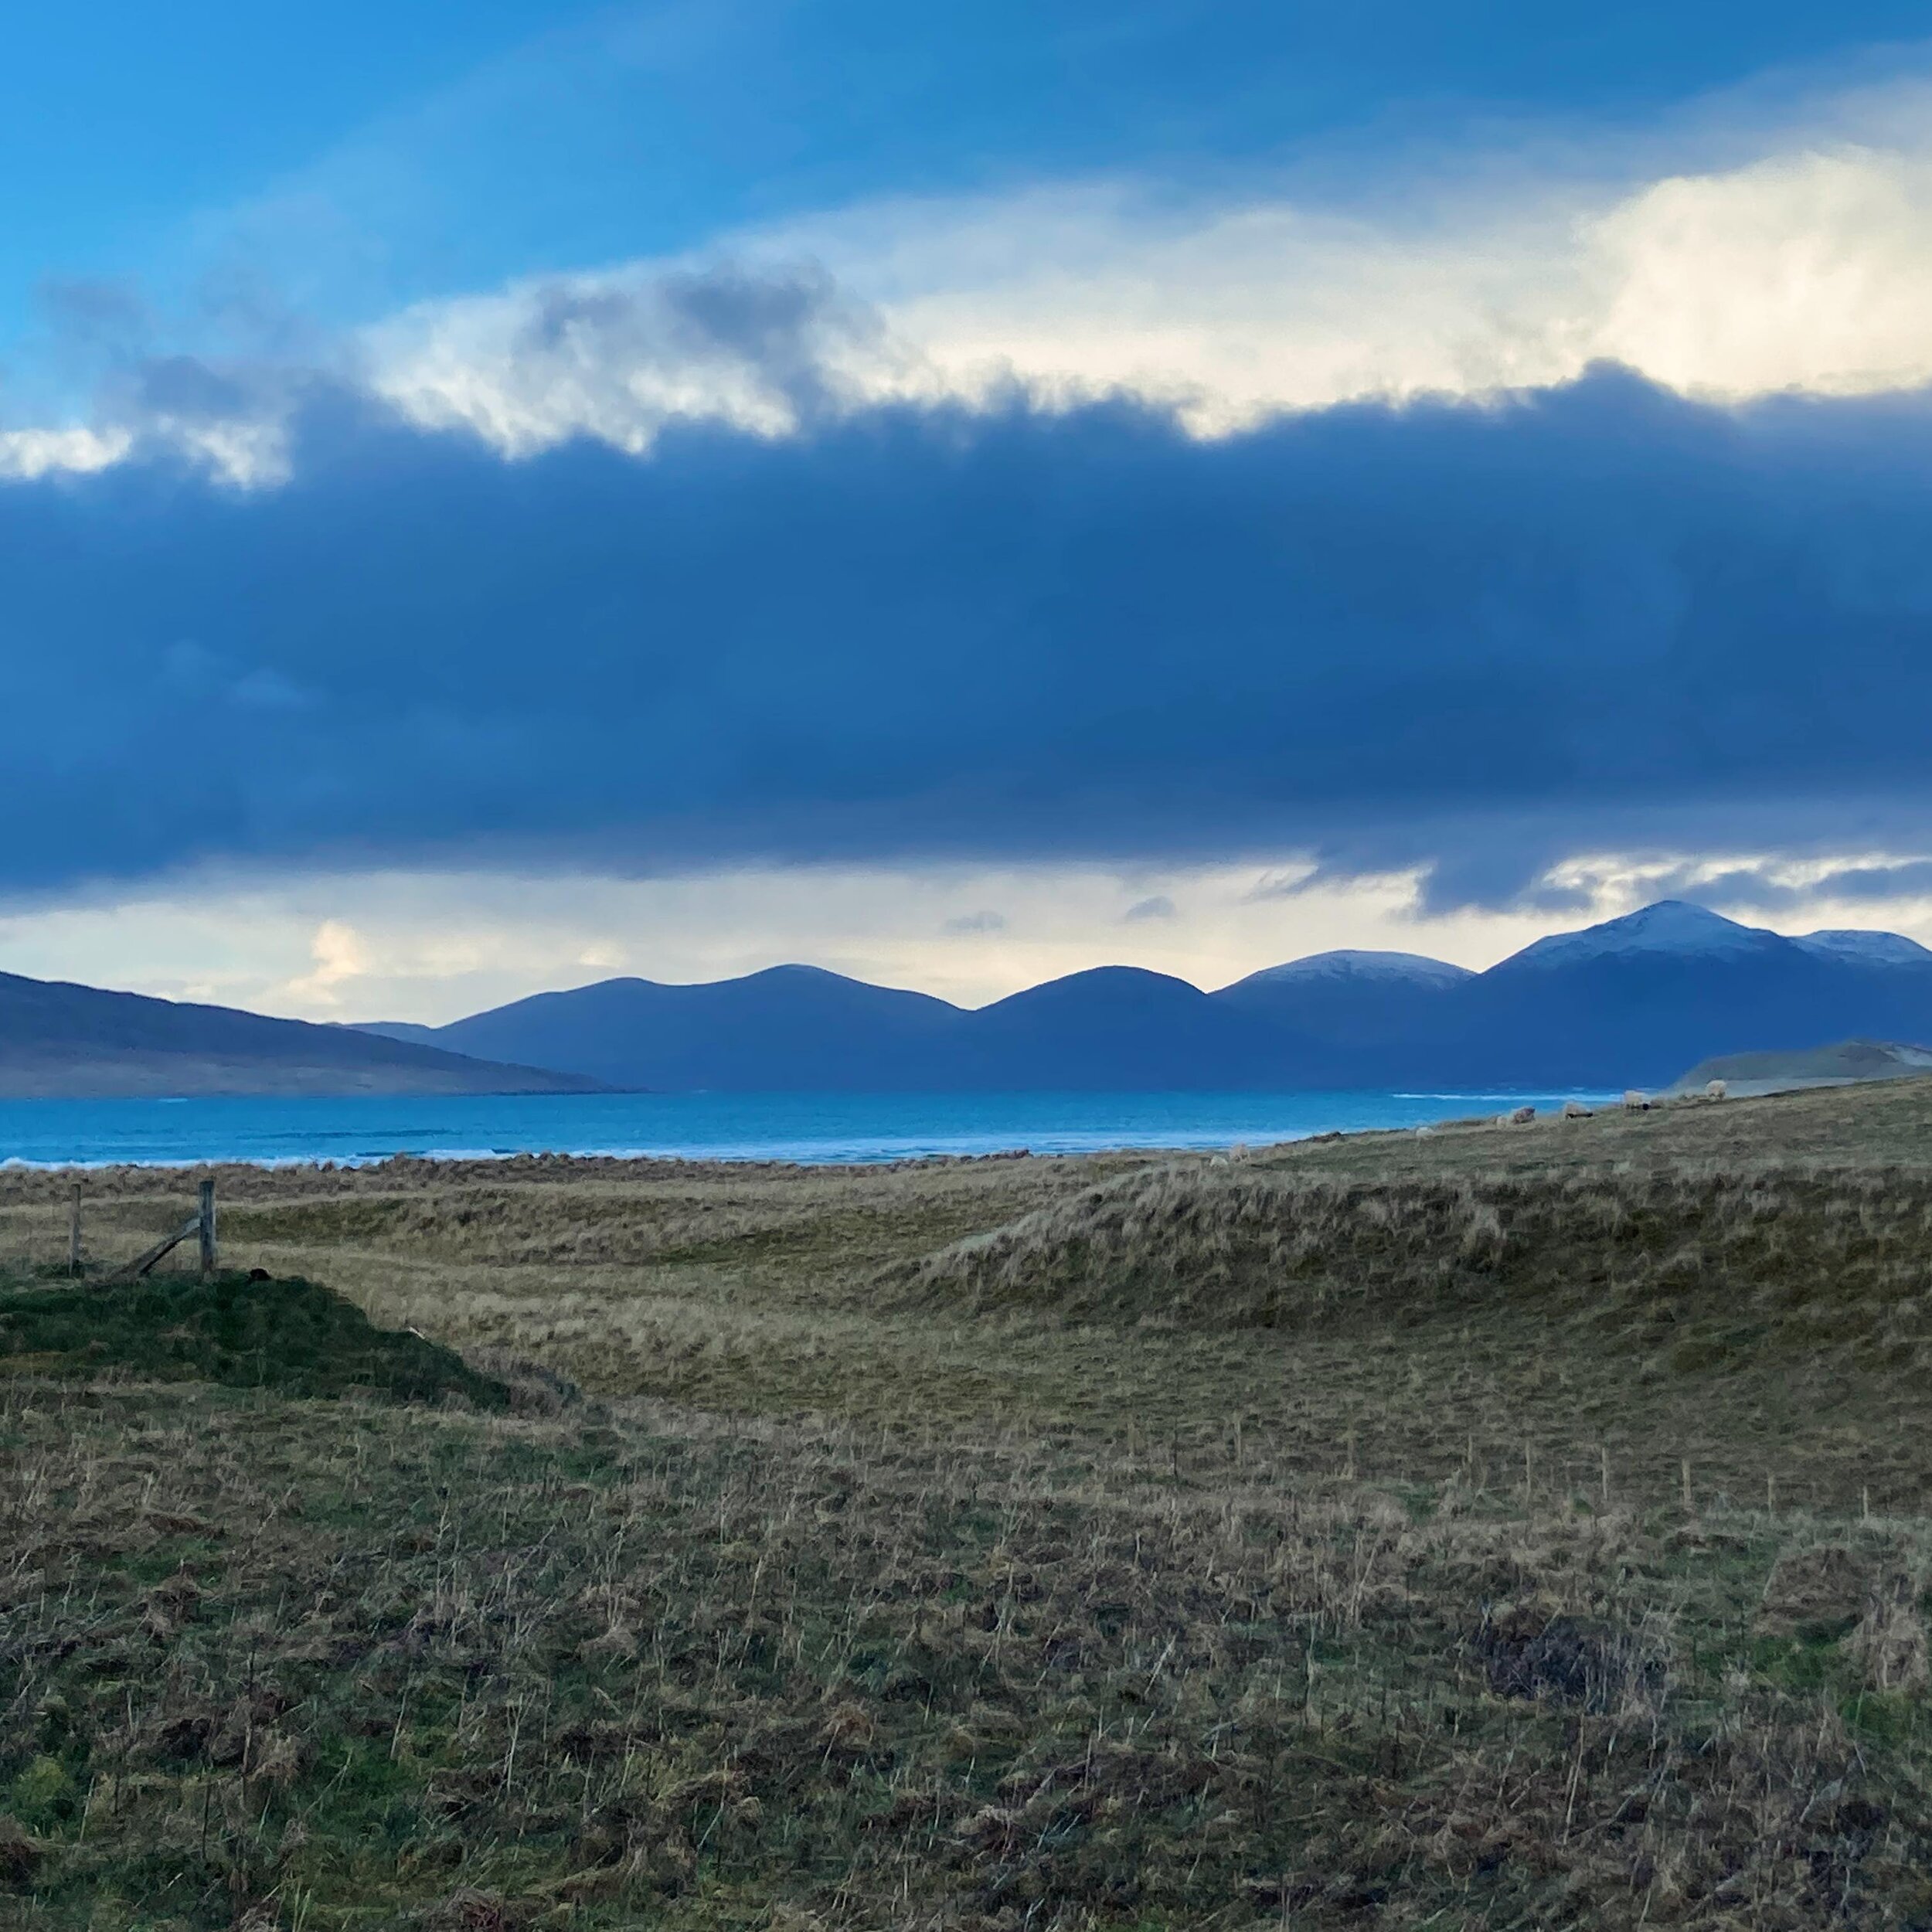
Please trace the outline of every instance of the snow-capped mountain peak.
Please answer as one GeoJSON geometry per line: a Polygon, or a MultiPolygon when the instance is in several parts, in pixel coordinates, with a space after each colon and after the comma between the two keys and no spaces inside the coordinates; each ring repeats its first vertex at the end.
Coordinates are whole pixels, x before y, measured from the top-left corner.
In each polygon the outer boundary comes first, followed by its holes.
{"type": "Polygon", "coordinates": [[[1342,949],[1313,954],[1258,971],[1240,983],[1250,985],[1344,981],[1413,985],[1420,987],[1451,985],[1473,976],[1466,968],[1424,956],[1397,951],[1342,949]]]}
{"type": "Polygon", "coordinates": [[[1794,943],[1808,951],[1831,957],[1883,965],[1911,965],[1932,963],[1932,951],[1903,935],[1873,930],[1835,929],[1819,930],[1796,938],[1794,943]]]}
{"type": "Polygon", "coordinates": [[[1764,929],[1747,927],[1700,906],[1676,900],[1663,900],[1615,919],[1571,933],[1550,935],[1531,944],[1504,963],[1512,965],[1570,964],[1589,957],[1655,954],[1706,957],[1743,954],[1784,947],[1791,943],[1764,929]]]}

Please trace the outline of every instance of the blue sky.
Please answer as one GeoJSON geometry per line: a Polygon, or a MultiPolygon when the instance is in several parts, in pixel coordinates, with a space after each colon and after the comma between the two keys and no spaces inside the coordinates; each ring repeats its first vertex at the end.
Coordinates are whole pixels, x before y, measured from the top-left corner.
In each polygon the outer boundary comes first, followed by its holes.
{"type": "Polygon", "coordinates": [[[1352,6],[740,5],[245,9],[202,5],[43,13],[15,28],[0,88],[0,167],[15,189],[0,247],[0,643],[18,699],[54,723],[6,754],[37,828],[0,859],[0,965],[328,1015],[429,1017],[618,968],[685,978],[803,956],[971,998],[1099,958],[1133,958],[1209,981],[1328,944],[1396,944],[1471,961],[1668,887],[1782,926],[1884,923],[1932,937],[1932,770],[1915,719],[1931,700],[1932,46],[1904,5],[1352,6]],[[160,786],[128,787],[154,743],[213,735],[160,786]]]}
{"type": "Polygon", "coordinates": [[[1369,184],[1396,146],[1449,148],[1511,127],[1562,141],[1635,123],[1743,83],[1767,94],[1890,72],[1924,28],[1913,6],[1638,3],[1559,18],[1546,5],[1379,0],[1342,9],[1235,0],[1218,5],[995,1],[908,8],[881,0],[590,6],[479,0],[476,5],[245,8],[216,0],[36,11],[12,28],[0,93],[0,169],[22,185],[0,246],[0,319],[30,341],[49,281],[133,281],[181,326],[241,285],[332,321],[524,275],[686,249],[744,226],[876,197],[948,194],[1119,171],[1169,183],[1227,185],[1251,172],[1295,165],[1369,184]]]}

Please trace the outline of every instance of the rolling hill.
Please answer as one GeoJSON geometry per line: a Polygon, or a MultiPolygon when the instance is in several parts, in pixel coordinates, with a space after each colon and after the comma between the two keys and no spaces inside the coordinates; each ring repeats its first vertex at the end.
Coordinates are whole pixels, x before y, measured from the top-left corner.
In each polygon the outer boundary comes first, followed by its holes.
{"type": "Polygon", "coordinates": [[[399,1041],[354,1029],[274,1019],[237,1010],[0,974],[0,1097],[178,1097],[220,1094],[564,1093],[594,1090],[600,1083],[580,1073],[495,1063],[434,1045],[399,1041]]]}
{"type": "Polygon", "coordinates": [[[1222,989],[1213,996],[1219,1005],[1281,1028],[1294,1030],[1332,1043],[1372,1046],[1404,1040],[1427,1029],[1453,1008],[1455,992],[1475,976],[1466,968],[1420,955],[1392,952],[1344,951],[1325,952],[1264,970],[1222,989]]]}
{"type": "Polygon", "coordinates": [[[1716,1056],[1695,1066],[1675,1083],[1675,1091],[1696,1092],[1713,1080],[1723,1080],[1733,1094],[1741,1096],[1874,1081],[1923,1077],[1932,1073],[1932,1049],[1910,1045],[1853,1039],[1808,1050],[1751,1053],[1716,1056]]]}
{"type": "Polygon", "coordinates": [[[727,981],[679,986],[632,978],[612,979],[571,992],[539,994],[436,1029],[406,1026],[378,1029],[392,1036],[489,1060],[516,1058],[528,1063],[566,1068],[619,1088],[862,1090],[906,1086],[905,1071],[918,1071],[910,1084],[948,1083],[964,1072],[959,1043],[967,1015],[947,1002],[916,992],[879,988],[809,966],[784,965],[727,981]]]}

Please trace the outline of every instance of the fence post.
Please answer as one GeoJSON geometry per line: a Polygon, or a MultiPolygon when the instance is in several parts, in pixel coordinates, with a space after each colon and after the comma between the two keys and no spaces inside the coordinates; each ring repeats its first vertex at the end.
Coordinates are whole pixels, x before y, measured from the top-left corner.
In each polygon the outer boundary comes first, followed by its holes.
{"type": "Polygon", "coordinates": [[[199,1228],[200,1271],[203,1279],[211,1277],[216,1270],[217,1254],[214,1180],[211,1178],[202,1180],[199,1189],[199,1228]]]}
{"type": "Polygon", "coordinates": [[[69,1270],[70,1277],[78,1278],[82,1270],[81,1185],[76,1182],[71,1189],[69,1230],[69,1270]]]}

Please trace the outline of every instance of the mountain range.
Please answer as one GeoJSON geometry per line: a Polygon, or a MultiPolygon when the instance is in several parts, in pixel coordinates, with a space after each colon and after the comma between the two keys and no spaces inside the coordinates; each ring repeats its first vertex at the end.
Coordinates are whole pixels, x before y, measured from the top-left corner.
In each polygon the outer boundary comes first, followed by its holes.
{"type": "Polygon", "coordinates": [[[1667,901],[1580,931],[1550,936],[1480,973],[1414,954],[1327,952],[1262,971],[1211,993],[1158,972],[1105,966],[1046,982],[976,1009],[796,964],[702,985],[623,978],[532,997],[444,1026],[324,1026],[0,974],[0,1097],[383,1093],[556,1093],[599,1090],[890,1090],[1658,1087],[1714,1055],[1794,1053],[1852,1038],[1898,1042],[1932,1040],[1932,952],[1895,934],[1842,930],[1784,937],[1681,903],[1667,901]]]}
{"type": "Polygon", "coordinates": [[[1672,900],[1588,928],[1544,938],[1481,973],[1409,953],[1330,951],[1263,971],[1212,993],[1151,971],[1107,966],[1053,980],[975,1010],[794,964],[701,985],[621,978],[532,997],[437,1028],[376,1023],[364,1030],[406,1043],[576,1073],[614,1087],[669,1090],[1256,1089],[1291,1087],[1660,1086],[1713,1054],[1809,1048],[1852,1035],[1897,1041],[1932,1038],[1932,952],[1896,934],[1834,930],[1790,938],[1672,900]]]}

